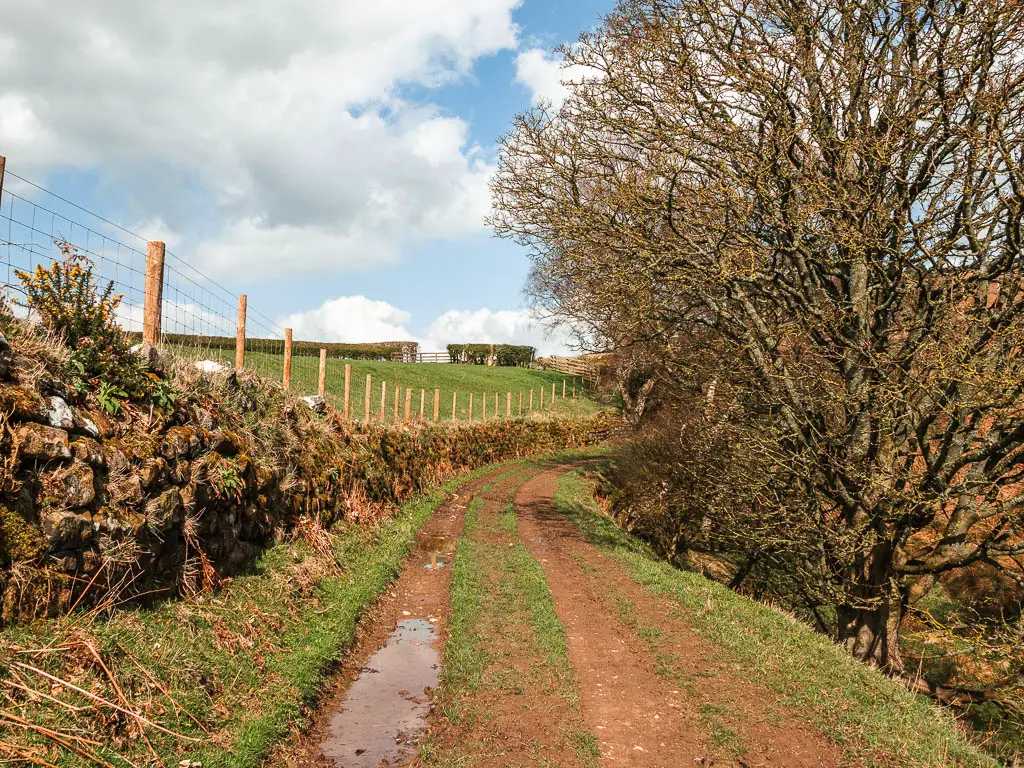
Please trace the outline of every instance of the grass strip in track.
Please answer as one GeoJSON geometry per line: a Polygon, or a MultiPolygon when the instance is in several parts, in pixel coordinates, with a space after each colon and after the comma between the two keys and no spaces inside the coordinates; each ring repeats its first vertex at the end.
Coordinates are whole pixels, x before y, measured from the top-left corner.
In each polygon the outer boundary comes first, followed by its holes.
{"type": "Polygon", "coordinates": [[[546,665],[556,676],[560,682],[559,693],[574,712],[579,712],[580,702],[578,689],[569,659],[565,630],[556,612],[553,598],[542,566],[529,552],[517,536],[516,516],[514,505],[506,505],[498,514],[498,528],[515,538],[511,545],[505,548],[502,569],[509,578],[501,583],[511,589],[510,599],[525,607],[529,613],[530,624],[539,649],[546,657],[546,665]]]}
{"type": "Polygon", "coordinates": [[[679,606],[679,614],[697,634],[729,652],[752,678],[769,689],[796,712],[805,713],[826,736],[844,747],[855,764],[912,766],[916,768],[995,767],[997,762],[969,743],[957,729],[953,719],[924,698],[910,693],[897,683],[859,663],[826,638],[786,614],[749,599],[695,573],[678,570],[657,557],[644,545],[602,515],[589,484],[576,472],[563,474],[555,500],[556,509],[569,516],[591,541],[610,551],[645,590],[671,598],[679,606]]]}
{"type": "MultiPolygon", "coordinates": [[[[543,569],[518,539],[514,506],[506,504],[496,512],[484,510],[482,499],[475,499],[468,510],[466,532],[459,544],[453,569],[451,630],[445,651],[440,695],[441,711],[458,736],[441,747],[431,739],[420,754],[426,764],[446,767],[489,764],[513,750],[523,764],[556,765],[552,756],[569,752],[582,768],[596,767],[599,756],[595,738],[582,726],[578,688],[569,661],[564,629],[557,615],[543,569]],[[545,712],[554,710],[564,713],[560,721],[552,723],[545,743],[515,744],[496,738],[494,729],[504,727],[495,721],[495,709],[520,706],[545,712]]],[[[516,717],[532,717],[525,709],[516,717]]]]}
{"type": "MultiPolygon", "coordinates": [[[[451,692],[457,688],[472,692],[477,690],[482,673],[488,662],[488,657],[483,640],[478,633],[479,618],[484,609],[482,600],[483,590],[483,578],[480,572],[477,546],[469,537],[476,524],[476,513],[483,500],[474,497],[466,511],[464,533],[457,545],[452,574],[450,632],[445,648],[441,679],[441,690],[451,692]]],[[[452,723],[458,723],[461,718],[460,708],[452,705],[452,696],[442,696],[442,712],[452,723]]]]}

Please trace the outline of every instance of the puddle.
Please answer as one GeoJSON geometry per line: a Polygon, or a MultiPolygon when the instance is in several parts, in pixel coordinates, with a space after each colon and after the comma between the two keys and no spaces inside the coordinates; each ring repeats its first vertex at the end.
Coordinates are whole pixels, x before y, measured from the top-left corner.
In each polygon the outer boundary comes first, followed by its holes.
{"type": "Polygon", "coordinates": [[[445,566],[447,559],[442,557],[443,554],[447,554],[453,551],[454,547],[452,542],[445,536],[436,534],[420,534],[417,539],[417,550],[425,553],[429,553],[430,557],[429,560],[424,567],[428,570],[438,570],[445,566]]]}
{"type": "Polygon", "coordinates": [[[438,636],[430,622],[420,619],[406,619],[399,623],[384,647],[373,655],[350,688],[339,710],[332,718],[327,739],[321,746],[322,753],[339,768],[377,768],[381,766],[394,766],[417,754],[417,739],[424,727],[430,703],[424,689],[437,687],[439,664],[438,651],[432,645],[438,636]]]}
{"type": "Polygon", "coordinates": [[[437,553],[450,551],[453,548],[448,537],[442,535],[432,534],[421,534],[417,539],[417,549],[422,552],[430,552],[437,553]]]}

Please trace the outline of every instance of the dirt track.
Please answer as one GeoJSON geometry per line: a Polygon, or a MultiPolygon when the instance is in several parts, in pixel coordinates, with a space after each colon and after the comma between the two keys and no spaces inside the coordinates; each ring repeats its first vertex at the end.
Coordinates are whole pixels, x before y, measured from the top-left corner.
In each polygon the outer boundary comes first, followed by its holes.
{"type": "MultiPolygon", "coordinates": [[[[483,612],[472,628],[482,649],[484,668],[477,685],[442,696],[445,712],[434,706],[424,735],[430,748],[418,759],[410,751],[394,765],[567,766],[796,766],[802,768],[842,765],[841,752],[798,716],[779,706],[767,689],[737,677],[736,668],[722,652],[697,639],[670,605],[640,588],[615,561],[590,542],[551,504],[561,473],[573,467],[540,467],[495,473],[463,489],[428,522],[424,533],[442,535],[453,545],[460,533],[466,508],[476,496],[481,499],[471,537],[477,548],[483,612]],[[503,557],[522,545],[540,566],[564,632],[564,648],[572,671],[560,674],[549,649],[533,635],[530,614],[503,557]],[[588,733],[600,757],[582,745],[588,733]]],[[[329,696],[325,697],[312,730],[278,752],[277,764],[330,766],[318,749],[329,733],[331,717],[343,703],[344,690],[405,615],[434,621],[442,650],[449,627],[451,569],[425,570],[423,553],[413,553],[399,581],[361,625],[360,638],[329,696]]]]}
{"type": "Polygon", "coordinates": [[[515,498],[520,532],[531,552],[544,567],[560,618],[567,631],[570,657],[578,679],[587,723],[597,731],[603,761],[615,765],[671,768],[684,765],[709,765],[716,762],[713,735],[701,729],[701,710],[716,705],[733,713],[744,750],[742,758],[718,759],[717,764],[811,767],[837,765],[840,752],[797,719],[783,716],[769,724],[763,713],[775,709],[773,698],[757,686],[736,678],[678,622],[671,620],[667,606],[638,587],[620,567],[582,536],[576,527],[551,504],[562,468],[540,473],[524,484],[515,498]],[[617,598],[628,600],[634,613],[645,617],[648,626],[672,637],[673,674],[659,673],[659,659],[618,614],[612,601],[617,598]]]}

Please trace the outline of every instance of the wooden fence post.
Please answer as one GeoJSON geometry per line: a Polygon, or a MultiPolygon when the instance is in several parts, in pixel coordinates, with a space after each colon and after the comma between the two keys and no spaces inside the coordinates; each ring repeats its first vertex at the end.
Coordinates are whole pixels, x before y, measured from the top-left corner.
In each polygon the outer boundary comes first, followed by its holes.
{"type": "Polygon", "coordinates": [[[399,422],[399,402],[401,387],[395,386],[394,402],[393,425],[397,425],[399,422]]]}
{"type": "Polygon", "coordinates": [[[410,421],[411,415],[411,402],[412,390],[407,387],[405,397],[404,422],[407,423],[410,421]]]}
{"type": "Polygon", "coordinates": [[[521,417],[523,413],[523,405],[524,395],[522,391],[520,391],[519,396],[519,402],[518,415],[521,417]]]}
{"type": "MultiPolygon", "coordinates": [[[[346,364],[345,368],[344,389],[344,417],[346,420],[349,418],[350,410],[351,374],[351,364],[346,364]]],[[[326,359],[324,351],[324,359],[326,359]]]]}
{"type": "Polygon", "coordinates": [[[539,390],[540,391],[539,404],[539,410],[543,411],[544,407],[544,395],[545,387],[541,386],[539,390]]]}
{"type": "Polygon", "coordinates": [[[435,389],[434,396],[433,421],[437,422],[439,419],[440,390],[441,389],[435,389]]]}
{"type": "Polygon", "coordinates": [[[366,374],[366,381],[364,393],[364,423],[368,424],[370,422],[371,414],[371,398],[372,376],[371,374],[366,374]]]}
{"type": "Polygon", "coordinates": [[[419,415],[421,419],[424,417],[425,411],[425,389],[421,387],[420,407],[419,411],[419,415]]]}
{"type": "Polygon", "coordinates": [[[235,365],[236,371],[242,371],[244,364],[246,337],[247,295],[243,294],[239,296],[236,329],[236,354],[235,365]]]}
{"type": "Polygon", "coordinates": [[[325,394],[326,384],[326,374],[327,352],[327,348],[321,348],[319,358],[318,385],[318,393],[322,398],[325,394]]]}
{"type": "Polygon", "coordinates": [[[486,393],[482,393],[481,398],[482,412],[481,416],[481,420],[486,420],[486,406],[487,402],[486,393]]]}
{"type": "Polygon", "coordinates": [[[473,420],[473,394],[471,391],[469,394],[469,416],[468,421],[471,423],[473,420]]]}
{"type": "Polygon", "coordinates": [[[290,391],[291,373],[292,349],[292,328],[285,328],[283,378],[283,384],[285,389],[290,391]]]}
{"type": "Polygon", "coordinates": [[[451,420],[452,422],[456,421],[457,415],[457,391],[453,391],[452,412],[451,420]]]}
{"type": "Polygon", "coordinates": [[[386,423],[386,379],[381,385],[380,410],[380,420],[382,424],[386,423]]]}
{"type": "Polygon", "coordinates": [[[531,412],[531,414],[533,410],[534,390],[532,389],[530,390],[529,407],[529,412],[531,412]]]}
{"type": "Polygon", "coordinates": [[[562,399],[564,400],[566,396],[566,381],[563,377],[562,384],[562,399]]]}
{"type": "Polygon", "coordinates": [[[158,345],[161,331],[162,311],[162,297],[164,276],[165,244],[159,241],[150,241],[147,245],[147,256],[145,282],[144,317],[143,342],[153,345],[158,345]]]}
{"type": "Polygon", "coordinates": [[[552,386],[551,397],[549,407],[553,407],[555,402],[556,396],[556,385],[553,381],[552,386]]]}

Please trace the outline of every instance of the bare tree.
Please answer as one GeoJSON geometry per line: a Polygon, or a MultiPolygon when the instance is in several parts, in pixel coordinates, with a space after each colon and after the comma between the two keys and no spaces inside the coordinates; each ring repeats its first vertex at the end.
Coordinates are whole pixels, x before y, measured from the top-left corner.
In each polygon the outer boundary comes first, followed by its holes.
{"type": "Polygon", "coordinates": [[[599,30],[562,51],[567,61],[591,71],[562,106],[522,114],[504,142],[494,186],[496,232],[526,244],[533,254],[542,303],[588,321],[608,336],[660,344],[668,358],[686,357],[678,343],[695,324],[714,332],[720,354],[748,372],[750,385],[732,396],[749,414],[770,414],[775,429],[764,450],[777,451],[781,477],[795,481],[780,509],[800,532],[803,578],[836,606],[839,638],[857,658],[899,672],[898,630],[905,611],[944,572],[983,562],[1021,575],[1013,558],[1024,553],[1024,487],[1020,486],[1024,437],[1024,263],[1021,259],[1024,131],[1024,10],[1019,2],[850,0],[634,0],[621,3],[599,30]]]}

